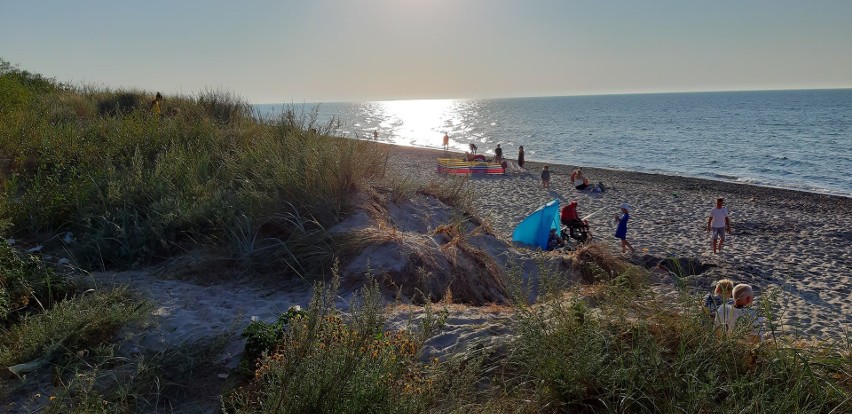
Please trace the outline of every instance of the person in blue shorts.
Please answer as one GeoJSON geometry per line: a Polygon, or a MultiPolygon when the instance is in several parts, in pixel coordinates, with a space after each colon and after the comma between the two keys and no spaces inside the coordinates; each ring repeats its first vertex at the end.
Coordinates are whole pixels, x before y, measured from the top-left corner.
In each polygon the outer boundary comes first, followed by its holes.
{"type": "Polygon", "coordinates": [[[614,236],[621,240],[622,253],[626,253],[628,248],[632,255],[635,251],[631,244],[626,240],[627,232],[627,223],[629,219],[629,213],[630,207],[628,203],[624,203],[620,206],[622,214],[620,218],[616,215],[615,218],[619,222],[614,236]]]}

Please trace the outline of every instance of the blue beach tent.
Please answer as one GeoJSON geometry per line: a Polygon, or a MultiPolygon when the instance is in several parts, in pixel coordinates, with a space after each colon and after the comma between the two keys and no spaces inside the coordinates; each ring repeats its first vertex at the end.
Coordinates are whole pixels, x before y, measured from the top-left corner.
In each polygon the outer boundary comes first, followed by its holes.
{"type": "Polygon", "coordinates": [[[556,229],[558,236],[560,232],[559,209],[559,199],[554,199],[536,210],[523,220],[515,229],[512,236],[513,241],[546,249],[550,229],[556,229]]]}

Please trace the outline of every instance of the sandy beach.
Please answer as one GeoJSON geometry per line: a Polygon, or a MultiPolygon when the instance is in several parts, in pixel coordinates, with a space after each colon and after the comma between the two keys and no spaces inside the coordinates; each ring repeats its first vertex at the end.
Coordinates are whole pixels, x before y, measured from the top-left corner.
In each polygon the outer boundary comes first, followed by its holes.
{"type": "MultiPolygon", "coordinates": [[[[592,182],[603,181],[607,190],[601,193],[578,191],[568,185],[568,177],[575,165],[549,165],[552,175],[550,192],[543,189],[539,178],[543,163],[526,161],[527,172],[509,173],[505,176],[471,176],[467,184],[474,189],[476,213],[485,219],[502,238],[508,241],[515,226],[528,214],[554,197],[562,203],[577,199],[581,216],[604,210],[588,219],[596,241],[610,245],[613,251],[620,251],[613,235],[619,205],[627,201],[632,207],[628,238],[637,251],[629,259],[638,263],[673,257],[696,261],[708,269],[700,274],[684,278],[680,282],[697,294],[710,290],[712,281],[726,277],[738,282],[752,284],[759,298],[776,291],[779,316],[786,332],[809,337],[831,338],[842,337],[852,326],[852,218],[852,202],[850,198],[733,183],[690,178],[590,168],[582,168],[592,182]],[[724,197],[731,213],[732,233],[728,236],[721,254],[712,254],[709,233],[704,230],[716,197],[724,197]]],[[[444,151],[409,147],[389,146],[390,164],[398,175],[427,182],[446,178],[435,171],[435,158],[447,155],[444,151]]]]}

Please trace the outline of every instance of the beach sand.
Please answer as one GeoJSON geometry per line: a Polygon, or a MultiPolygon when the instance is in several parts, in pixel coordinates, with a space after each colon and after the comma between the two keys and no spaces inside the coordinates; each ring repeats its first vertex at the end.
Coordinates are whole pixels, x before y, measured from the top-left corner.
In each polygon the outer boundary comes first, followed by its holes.
{"type": "MultiPolygon", "coordinates": [[[[476,214],[484,218],[501,237],[508,241],[515,226],[528,214],[555,197],[562,203],[576,199],[581,217],[603,209],[588,220],[597,241],[608,245],[620,254],[618,240],[613,237],[619,206],[626,201],[632,206],[628,237],[637,254],[624,256],[635,262],[657,263],[662,258],[673,257],[689,260],[708,268],[703,273],[685,278],[680,281],[697,295],[711,291],[711,281],[726,277],[738,283],[749,283],[756,289],[757,301],[771,299],[785,331],[807,337],[841,338],[852,326],[852,198],[710,180],[583,167],[586,176],[594,183],[602,181],[607,189],[601,193],[578,191],[568,184],[568,175],[577,166],[549,164],[552,175],[549,192],[543,189],[539,178],[543,163],[526,161],[527,172],[500,176],[471,176],[467,184],[474,189],[476,214]],[[712,254],[709,234],[705,229],[708,217],[717,197],[723,197],[731,213],[732,233],[727,236],[723,252],[712,254]]],[[[389,165],[396,175],[425,182],[444,179],[444,175],[436,173],[436,158],[448,155],[461,158],[462,154],[420,148],[389,146],[389,165]]]]}

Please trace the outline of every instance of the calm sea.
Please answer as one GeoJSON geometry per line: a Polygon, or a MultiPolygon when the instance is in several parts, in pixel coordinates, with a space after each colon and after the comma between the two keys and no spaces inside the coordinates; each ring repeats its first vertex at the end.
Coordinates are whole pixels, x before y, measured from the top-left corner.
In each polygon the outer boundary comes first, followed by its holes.
{"type": "MultiPolygon", "coordinates": [[[[499,142],[509,158],[516,158],[518,145],[523,145],[529,160],[696,177],[822,192],[852,197],[852,89],[818,90],[645,94],[471,100],[424,100],[307,104],[288,105],[299,113],[317,110],[319,122],[326,122],[334,116],[344,124],[337,134],[354,138],[373,139],[373,131],[378,131],[378,140],[396,144],[440,148],[443,133],[450,135],[450,145],[457,150],[467,150],[469,143],[475,143],[480,151],[491,154],[499,142]]],[[[264,118],[279,115],[285,105],[255,105],[255,110],[264,118]]]]}

